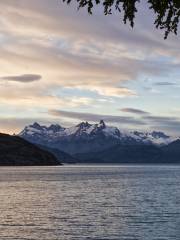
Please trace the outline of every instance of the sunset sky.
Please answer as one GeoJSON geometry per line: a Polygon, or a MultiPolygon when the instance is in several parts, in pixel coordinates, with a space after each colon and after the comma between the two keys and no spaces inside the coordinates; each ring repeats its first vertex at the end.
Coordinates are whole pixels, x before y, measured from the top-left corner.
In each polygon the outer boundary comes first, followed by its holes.
{"type": "Polygon", "coordinates": [[[161,130],[171,134],[180,135],[180,36],[170,35],[167,41],[163,39],[164,32],[154,28],[153,23],[154,19],[153,14],[145,5],[141,5],[137,15],[135,27],[131,29],[129,25],[124,25],[121,17],[117,14],[108,17],[103,15],[102,9],[97,9],[91,17],[85,10],[77,11],[76,4],[68,6],[60,0],[0,0],[0,110],[1,114],[0,121],[0,132],[18,133],[26,125],[35,121],[45,124],[58,123],[64,126],[69,126],[84,120],[94,122],[104,119],[108,124],[118,126],[124,129],[161,130]]]}

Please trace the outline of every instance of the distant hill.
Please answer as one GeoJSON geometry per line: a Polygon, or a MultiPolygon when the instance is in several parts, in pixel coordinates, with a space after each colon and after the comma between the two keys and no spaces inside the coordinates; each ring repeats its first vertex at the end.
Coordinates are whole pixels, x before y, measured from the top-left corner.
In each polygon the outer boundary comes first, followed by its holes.
{"type": "Polygon", "coordinates": [[[47,151],[43,150],[37,146],[17,136],[12,136],[5,134],[0,133],[0,166],[33,166],[54,165],[61,165],[61,164],[53,154],[47,151]]]}

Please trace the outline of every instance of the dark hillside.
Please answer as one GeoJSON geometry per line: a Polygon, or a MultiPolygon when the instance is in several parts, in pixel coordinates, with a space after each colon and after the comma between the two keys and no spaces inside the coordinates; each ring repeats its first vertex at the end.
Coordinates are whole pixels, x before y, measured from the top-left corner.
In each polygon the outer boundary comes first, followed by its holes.
{"type": "Polygon", "coordinates": [[[53,154],[41,149],[33,144],[17,136],[11,136],[7,134],[2,134],[1,132],[0,137],[0,165],[3,166],[26,166],[55,165],[61,165],[61,164],[56,158],[53,154]]]}

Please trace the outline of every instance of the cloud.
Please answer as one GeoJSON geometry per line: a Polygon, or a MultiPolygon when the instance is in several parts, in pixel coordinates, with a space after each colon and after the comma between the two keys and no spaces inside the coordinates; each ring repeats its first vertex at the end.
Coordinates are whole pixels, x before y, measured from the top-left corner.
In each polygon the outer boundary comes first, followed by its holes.
{"type": "Polygon", "coordinates": [[[177,121],[178,118],[176,117],[162,116],[154,116],[150,115],[152,116],[143,116],[143,120],[144,119],[154,122],[161,122],[161,123],[165,122],[165,123],[177,121]]]}
{"type": "MultiPolygon", "coordinates": [[[[21,131],[24,127],[26,125],[28,125],[33,122],[36,121],[42,122],[42,119],[25,118],[11,117],[2,117],[4,118],[0,118],[0,132],[3,133],[9,133],[11,134],[16,133],[16,134],[21,131]]],[[[43,123],[45,121],[44,119],[43,123]]]]}
{"type": "Polygon", "coordinates": [[[177,136],[179,134],[180,130],[180,118],[176,117],[162,116],[143,116],[141,119],[145,121],[149,127],[151,129],[156,130],[160,130],[169,132],[169,133],[177,136]]]}
{"type": "MultiPolygon", "coordinates": [[[[2,35],[2,39],[0,55],[1,76],[14,76],[10,81],[14,81],[25,82],[30,82],[31,80],[23,79],[21,75],[16,76],[17,73],[24,73],[27,69],[31,72],[38,72],[43,78],[43,84],[36,82],[36,87],[46,92],[44,89],[51,89],[55,86],[53,92],[58,87],[70,87],[74,88],[74,92],[79,88],[85,91],[88,90],[97,92],[99,95],[107,97],[125,97],[138,96],[138,92],[130,88],[120,87],[127,81],[136,81],[142,76],[165,76],[179,69],[179,65],[171,61],[167,62],[159,60],[158,56],[167,49],[174,49],[178,47],[178,42],[172,45],[167,41],[160,40],[160,37],[156,37],[159,33],[150,34],[146,25],[142,25],[142,20],[137,17],[136,22],[137,30],[134,31],[127,26],[121,25],[117,16],[109,16],[107,19],[103,14],[95,13],[92,17],[88,16],[86,11],[76,11],[74,5],[68,6],[60,2],[48,0],[30,1],[26,0],[22,1],[2,0],[0,3],[0,11],[2,22],[0,28],[2,35]]],[[[148,21],[143,23],[149,25],[148,21]]],[[[145,15],[144,10],[141,11],[145,15]]]]}
{"type": "Polygon", "coordinates": [[[133,90],[129,89],[125,87],[120,87],[104,86],[99,85],[101,86],[96,85],[92,86],[87,86],[81,85],[83,86],[74,86],[74,89],[89,90],[95,92],[97,92],[99,95],[109,97],[116,97],[120,98],[127,97],[138,97],[137,93],[133,90]]]}
{"type": "Polygon", "coordinates": [[[157,82],[153,85],[160,86],[174,86],[177,84],[173,82],[157,82]]]}
{"type": "Polygon", "coordinates": [[[119,110],[126,113],[131,113],[141,115],[146,115],[151,113],[138,109],[134,108],[123,108],[119,110]]]}
{"type": "Polygon", "coordinates": [[[24,108],[32,108],[38,112],[40,108],[43,109],[54,107],[67,107],[65,108],[77,107],[82,106],[80,107],[86,106],[97,103],[98,101],[95,102],[95,100],[91,98],[86,97],[66,96],[57,96],[51,93],[46,87],[46,86],[39,88],[39,85],[34,85],[27,87],[23,85],[19,87],[14,88],[14,85],[7,83],[9,84],[4,84],[0,85],[0,107],[5,105],[8,107],[9,106],[16,108],[16,107],[20,108],[21,107],[24,111],[24,108]]]}
{"type": "MultiPolygon", "coordinates": [[[[156,76],[162,74],[167,74],[175,68],[175,64],[170,64],[163,62],[159,65],[154,58],[152,62],[147,52],[157,51],[161,48],[166,49],[167,41],[160,42],[159,38],[151,38],[145,28],[140,28],[141,31],[133,32],[126,26],[119,27],[119,21],[115,16],[106,18],[102,15],[97,14],[92,17],[87,16],[83,11],[76,12],[73,6],[69,7],[62,3],[59,6],[56,1],[43,0],[36,1],[34,0],[30,1],[24,0],[23,3],[18,1],[4,1],[2,0],[0,4],[2,11],[1,16],[3,20],[2,29],[10,39],[4,49],[5,55],[10,54],[9,59],[14,54],[25,62],[20,64],[21,67],[27,66],[37,67],[44,72],[53,70],[57,78],[62,80],[64,85],[72,84],[72,79],[83,79],[80,83],[86,85],[89,81],[88,77],[91,78],[92,86],[94,83],[102,85],[107,83],[107,78],[114,85],[121,81],[137,79],[141,74],[156,76]],[[71,72],[67,71],[71,68],[71,72]]],[[[49,76],[52,82],[53,76],[49,76]]],[[[17,61],[13,56],[13,61],[17,61]]]]}
{"type": "Polygon", "coordinates": [[[180,128],[180,118],[176,117],[172,116],[174,117],[164,116],[143,116],[142,119],[143,119],[147,122],[148,122],[149,125],[153,125],[151,124],[163,127],[166,126],[179,126],[180,128]]]}
{"type": "Polygon", "coordinates": [[[142,121],[131,117],[118,116],[110,115],[96,114],[88,113],[76,112],[64,111],[60,110],[50,109],[48,112],[50,115],[58,117],[70,118],[71,119],[76,119],[84,121],[89,121],[96,122],[102,119],[107,122],[110,123],[116,123],[126,125],[142,125],[146,124],[142,121]]]}
{"type": "Polygon", "coordinates": [[[11,81],[24,83],[28,83],[40,80],[42,77],[41,75],[33,74],[22,74],[24,75],[11,76],[7,76],[1,77],[1,79],[11,81]]]}

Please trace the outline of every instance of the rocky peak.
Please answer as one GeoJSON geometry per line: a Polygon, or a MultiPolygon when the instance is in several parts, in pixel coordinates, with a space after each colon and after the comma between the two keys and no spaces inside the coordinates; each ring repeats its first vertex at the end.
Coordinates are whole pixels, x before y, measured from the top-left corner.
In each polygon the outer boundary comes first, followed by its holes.
{"type": "Polygon", "coordinates": [[[51,124],[48,128],[49,131],[58,132],[62,130],[63,129],[60,125],[56,124],[51,124]]]}
{"type": "Polygon", "coordinates": [[[101,119],[98,125],[99,128],[104,129],[106,126],[105,122],[102,120],[101,119]]]}
{"type": "Polygon", "coordinates": [[[91,124],[90,124],[86,121],[87,122],[82,122],[76,126],[79,127],[77,128],[83,129],[91,126],[91,124]]]}
{"type": "Polygon", "coordinates": [[[42,128],[40,124],[36,122],[34,122],[31,126],[31,127],[36,129],[41,130],[42,128]]]}
{"type": "Polygon", "coordinates": [[[132,133],[137,136],[140,136],[144,133],[137,131],[133,131],[132,133]]]}
{"type": "Polygon", "coordinates": [[[168,136],[162,132],[153,131],[152,134],[151,132],[152,137],[157,138],[162,138],[166,139],[170,137],[168,136]]]}

